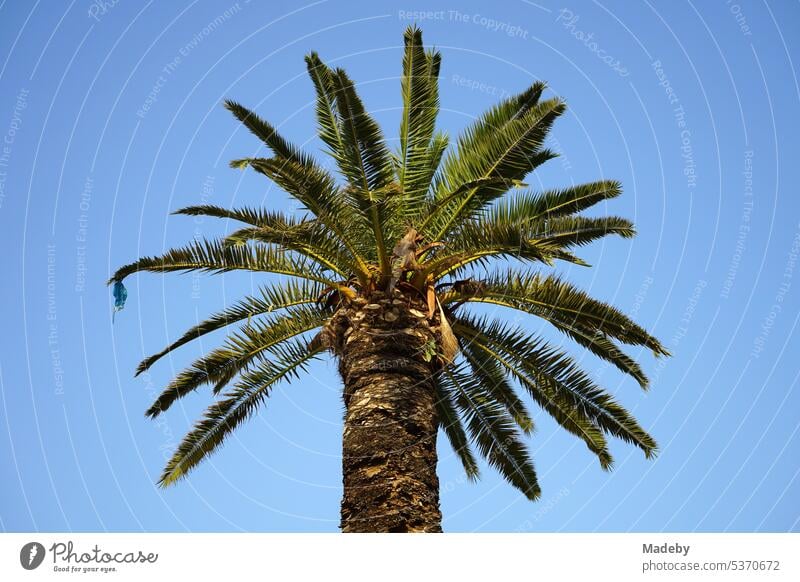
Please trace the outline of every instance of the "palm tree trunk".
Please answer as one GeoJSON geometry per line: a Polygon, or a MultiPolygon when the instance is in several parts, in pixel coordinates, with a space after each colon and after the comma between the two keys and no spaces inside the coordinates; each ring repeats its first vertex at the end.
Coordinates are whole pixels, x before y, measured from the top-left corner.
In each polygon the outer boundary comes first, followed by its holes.
{"type": "Polygon", "coordinates": [[[432,373],[435,363],[436,332],[421,301],[410,300],[396,291],[391,295],[376,293],[369,300],[357,299],[350,307],[339,310],[329,328],[333,333],[334,351],[339,355],[339,367],[344,383],[345,418],[343,440],[343,471],[344,491],[341,509],[341,528],[343,532],[441,532],[436,444],[438,422],[432,373]]]}

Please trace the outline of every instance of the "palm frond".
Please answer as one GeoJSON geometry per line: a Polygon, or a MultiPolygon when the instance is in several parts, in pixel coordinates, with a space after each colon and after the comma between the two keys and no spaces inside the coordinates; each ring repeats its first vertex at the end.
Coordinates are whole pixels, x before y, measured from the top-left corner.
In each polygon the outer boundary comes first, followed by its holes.
{"type": "Polygon", "coordinates": [[[424,211],[426,217],[423,221],[423,229],[428,218],[437,214],[448,206],[452,202],[461,199],[463,196],[479,187],[496,187],[502,190],[517,187],[523,185],[517,180],[509,180],[500,176],[483,177],[460,184],[455,190],[444,195],[436,197],[433,201],[429,201],[424,211]]]}
{"type": "Polygon", "coordinates": [[[555,259],[575,260],[574,256],[564,252],[557,246],[544,241],[532,238],[512,224],[493,224],[470,222],[463,225],[447,242],[443,250],[425,264],[424,273],[438,280],[446,276],[454,276],[473,263],[486,264],[490,258],[512,258],[527,262],[534,261],[552,265],[555,259]]]}
{"type": "Polygon", "coordinates": [[[615,234],[627,239],[635,235],[635,231],[631,222],[619,217],[590,218],[579,216],[560,216],[532,221],[512,219],[509,215],[516,210],[504,205],[498,205],[485,212],[482,216],[464,223],[449,238],[445,252],[436,257],[436,264],[428,269],[436,278],[454,274],[476,261],[484,261],[489,257],[513,258],[525,261],[538,261],[551,265],[557,259],[583,265],[587,264],[570,252],[571,247],[583,246],[605,236],[615,234]]]}
{"type": "Polygon", "coordinates": [[[664,346],[653,336],[621,311],[610,305],[592,298],[588,294],[556,276],[550,275],[545,277],[537,273],[519,273],[514,270],[494,275],[483,280],[480,295],[465,297],[453,291],[442,298],[444,304],[462,299],[498,303],[565,325],[569,325],[632,345],[644,346],[651,350],[655,356],[670,355],[664,346]]]}
{"type": "Polygon", "coordinates": [[[486,356],[495,360],[505,371],[510,376],[517,381],[540,407],[546,412],[564,429],[582,439],[590,451],[597,455],[603,469],[610,469],[614,463],[608,448],[607,442],[600,428],[589,418],[576,409],[570,400],[566,399],[557,391],[552,389],[550,383],[535,380],[523,369],[519,366],[518,361],[497,350],[485,336],[482,331],[485,322],[462,317],[454,322],[455,329],[461,336],[469,339],[476,349],[485,352],[486,356]]]}
{"type": "Polygon", "coordinates": [[[423,47],[421,31],[415,25],[406,29],[404,37],[405,49],[403,60],[402,92],[403,100],[403,112],[400,129],[399,183],[408,207],[412,213],[420,206],[430,185],[432,174],[430,170],[431,164],[431,157],[440,155],[440,142],[433,146],[437,149],[431,150],[438,110],[438,76],[441,59],[439,52],[426,52],[423,47]]]}
{"type": "Polygon", "coordinates": [[[324,224],[316,219],[307,219],[299,220],[284,213],[247,208],[231,210],[209,205],[187,207],[174,212],[173,214],[212,216],[240,221],[252,225],[238,230],[226,236],[223,242],[226,245],[244,244],[252,239],[264,243],[273,244],[280,248],[293,251],[314,261],[322,267],[345,278],[357,268],[350,260],[346,250],[324,224]]]}
{"type": "Polygon", "coordinates": [[[205,216],[228,219],[259,227],[269,227],[286,223],[289,218],[285,213],[272,211],[260,208],[245,207],[230,209],[213,205],[203,204],[205,205],[188,206],[172,212],[173,215],[201,216],[205,216]]]}
{"type": "Polygon", "coordinates": [[[343,158],[339,161],[341,169],[350,181],[352,188],[348,190],[355,205],[371,223],[375,241],[378,262],[384,275],[388,277],[390,269],[384,230],[386,219],[384,199],[392,191],[385,189],[392,183],[393,173],[391,157],[378,124],[369,116],[355,90],[353,83],[343,69],[336,69],[333,81],[344,149],[343,158]]]}
{"type": "Polygon", "coordinates": [[[460,342],[461,352],[471,371],[474,379],[482,384],[485,392],[491,396],[494,400],[503,405],[523,433],[530,434],[534,428],[534,423],[524,403],[516,394],[514,389],[508,381],[505,373],[495,360],[467,339],[462,337],[460,342]]]}
{"type": "Polygon", "coordinates": [[[273,359],[261,361],[257,369],[250,372],[244,377],[225,395],[224,399],[213,404],[208,408],[203,417],[184,438],[162,472],[159,484],[163,487],[169,486],[184,476],[221,445],[227,436],[242,423],[254,414],[269,395],[273,386],[281,380],[290,380],[298,375],[298,371],[305,371],[308,363],[317,356],[322,348],[312,348],[306,340],[298,340],[273,351],[273,359]]]}
{"type": "Polygon", "coordinates": [[[436,384],[436,407],[440,425],[461,463],[469,480],[476,480],[480,474],[478,464],[470,447],[468,438],[454,403],[454,396],[448,390],[447,386],[437,379],[436,384]]]}
{"type": "Polygon", "coordinates": [[[281,274],[330,285],[336,284],[308,259],[293,257],[283,251],[265,247],[229,246],[220,241],[199,240],[194,241],[183,247],[171,249],[161,256],[155,257],[144,257],[117,270],[108,282],[122,281],[126,277],[134,273],[144,271],[160,273],[201,271],[219,273],[240,270],[281,274]]]}
{"type": "Polygon", "coordinates": [[[657,446],[654,440],[638,423],[634,418],[607,393],[595,384],[574,362],[568,355],[548,345],[544,340],[524,333],[520,330],[512,330],[502,323],[483,320],[467,321],[474,328],[479,330],[486,343],[510,357],[521,371],[532,379],[536,386],[546,386],[548,390],[570,403],[571,407],[606,433],[639,447],[648,459],[656,453],[657,446]]]}
{"type": "Polygon", "coordinates": [[[139,364],[136,371],[137,376],[150,368],[155,362],[176,349],[202,336],[243,320],[300,305],[315,303],[326,287],[314,282],[297,282],[290,279],[275,286],[261,286],[257,296],[247,296],[220,312],[213,314],[207,319],[187,330],[181,337],[159,352],[148,357],[139,364]]]}
{"type": "Polygon", "coordinates": [[[463,366],[453,366],[442,371],[440,381],[453,396],[455,404],[466,423],[473,441],[484,458],[501,473],[504,478],[522,492],[528,499],[535,500],[540,496],[541,491],[533,464],[516,428],[516,424],[507,413],[504,407],[488,395],[481,384],[472,377],[463,366]]]}
{"type": "Polygon", "coordinates": [[[597,356],[613,365],[636,380],[643,389],[647,389],[649,381],[646,375],[638,363],[622,351],[619,346],[606,336],[603,332],[578,323],[576,318],[563,317],[556,311],[543,308],[539,304],[519,302],[501,298],[489,291],[480,297],[471,297],[461,300],[465,302],[484,302],[511,308],[541,317],[582,346],[586,348],[597,356]]]}
{"type": "Polygon", "coordinates": [[[226,100],[223,105],[257,137],[272,150],[276,156],[307,166],[314,165],[313,158],[290,143],[278,133],[276,128],[253,112],[233,100],[226,100]]]}
{"type": "Polygon", "coordinates": [[[383,187],[391,181],[392,175],[391,157],[384,143],[379,127],[367,113],[356,93],[352,82],[342,69],[332,70],[321,61],[316,52],[306,56],[307,69],[317,92],[317,116],[320,136],[329,148],[329,152],[336,161],[342,173],[353,186],[365,194],[369,191],[383,187]]]}
{"type": "Polygon", "coordinates": [[[334,273],[344,279],[358,271],[358,265],[352,261],[352,257],[331,231],[316,219],[300,221],[289,221],[285,224],[266,227],[246,227],[229,234],[224,240],[225,245],[242,245],[252,241],[261,244],[270,245],[292,251],[313,261],[323,269],[334,273]]]}
{"type": "MultiPolygon", "coordinates": [[[[459,139],[456,151],[445,157],[436,187],[436,196],[440,197],[457,190],[460,185],[482,178],[501,177],[510,181],[523,179],[527,174],[556,154],[542,148],[545,137],[555,119],[565,111],[565,104],[558,99],[551,99],[526,108],[520,115],[519,110],[509,116],[514,107],[497,108],[488,116],[491,120],[509,118],[492,131],[483,118],[459,139]],[[503,116],[496,115],[496,111],[505,111],[503,116]]],[[[486,186],[473,188],[457,199],[430,215],[420,229],[429,234],[433,240],[439,240],[452,228],[471,218],[487,204],[503,194],[508,188],[486,186]]]]}
{"type": "Polygon", "coordinates": [[[344,155],[346,162],[342,169],[344,174],[350,178],[352,185],[366,195],[370,192],[384,187],[392,181],[393,173],[390,152],[386,146],[379,126],[367,112],[355,89],[353,82],[342,68],[334,71],[333,84],[341,128],[342,142],[345,148],[344,155]]]}
{"type": "Polygon", "coordinates": [[[230,166],[239,169],[250,167],[269,178],[290,195],[299,201],[317,218],[327,217],[339,219],[345,217],[340,217],[336,213],[341,212],[346,215],[346,210],[340,202],[340,194],[332,177],[325,172],[317,169],[304,166],[292,161],[275,157],[273,158],[244,158],[230,161],[230,166]]]}
{"type": "Polygon", "coordinates": [[[317,221],[329,229],[352,257],[356,273],[362,278],[366,278],[369,271],[367,261],[374,252],[368,245],[363,235],[367,227],[356,212],[342,201],[341,192],[330,177],[313,169],[289,161],[272,158],[248,158],[231,162],[237,167],[249,166],[271,179],[288,193],[298,200],[316,217],[317,221]]]}
{"type": "Polygon", "coordinates": [[[178,399],[190,393],[203,384],[214,383],[214,393],[218,392],[238,374],[246,372],[254,361],[264,359],[270,349],[299,335],[306,333],[322,326],[330,314],[322,308],[305,305],[291,308],[269,319],[254,321],[242,327],[239,331],[228,336],[223,345],[200,358],[174,378],[145,413],[151,417],[155,417],[167,409],[178,399]]]}
{"type": "Polygon", "coordinates": [[[604,200],[615,198],[621,194],[621,187],[618,181],[603,180],[596,182],[583,184],[559,190],[551,190],[540,193],[525,192],[512,194],[499,200],[492,208],[491,213],[495,216],[495,220],[515,224],[522,224],[538,222],[558,217],[571,215],[586,209],[604,200]]]}
{"type": "MultiPolygon", "coordinates": [[[[314,86],[317,98],[316,103],[316,113],[319,136],[328,147],[328,153],[336,160],[338,165],[347,164],[346,149],[338,115],[334,82],[334,73],[328,66],[323,63],[315,51],[305,57],[308,72],[314,86]]],[[[345,175],[349,173],[342,171],[345,175]]]]}
{"type": "Polygon", "coordinates": [[[584,246],[600,238],[613,234],[617,235],[623,238],[632,238],[635,234],[635,228],[629,220],[614,216],[594,218],[575,216],[559,217],[543,221],[540,225],[534,226],[535,230],[532,234],[539,240],[550,245],[566,249],[576,246],[584,246]]]}
{"type": "Polygon", "coordinates": [[[459,172],[458,155],[461,151],[467,156],[474,150],[482,148],[483,141],[489,140],[498,132],[503,131],[507,125],[523,116],[539,103],[540,98],[546,86],[541,82],[536,82],[524,91],[503,100],[480,116],[471,126],[464,131],[457,141],[457,151],[448,156],[448,160],[437,177],[437,196],[441,196],[443,192],[448,190],[445,186],[449,180],[455,184],[467,181],[466,179],[455,179],[459,172]]]}
{"type": "Polygon", "coordinates": [[[443,156],[449,144],[449,139],[447,135],[437,130],[431,139],[428,147],[423,156],[419,156],[419,163],[414,165],[412,170],[406,172],[409,194],[404,199],[405,205],[404,207],[409,219],[416,223],[428,205],[428,193],[431,188],[436,172],[440,165],[443,156]]]}

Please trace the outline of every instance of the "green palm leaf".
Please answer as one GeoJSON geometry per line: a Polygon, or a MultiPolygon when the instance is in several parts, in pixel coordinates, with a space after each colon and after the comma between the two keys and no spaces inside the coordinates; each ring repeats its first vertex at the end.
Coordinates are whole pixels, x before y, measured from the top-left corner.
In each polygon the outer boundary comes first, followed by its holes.
{"type": "Polygon", "coordinates": [[[315,52],[306,57],[307,68],[317,93],[317,114],[320,136],[328,147],[340,170],[350,183],[349,197],[371,223],[378,256],[382,266],[389,268],[377,205],[381,201],[376,198],[375,191],[385,187],[391,182],[393,173],[391,159],[378,126],[367,113],[356,93],[352,82],[342,69],[333,71],[322,62],[315,52]]]}
{"type": "Polygon", "coordinates": [[[311,282],[303,282],[299,283],[289,280],[278,286],[264,286],[259,289],[259,296],[247,296],[224,310],[213,315],[188,330],[177,340],[159,352],[148,357],[139,364],[136,371],[137,376],[150,368],[155,362],[176,349],[202,336],[246,319],[299,305],[315,303],[325,289],[323,285],[311,282]]]}
{"type": "Polygon", "coordinates": [[[626,219],[618,217],[611,217],[591,218],[578,216],[576,217],[558,217],[548,220],[536,225],[533,234],[537,239],[551,245],[563,248],[570,248],[574,246],[583,246],[610,234],[614,234],[624,238],[632,238],[636,234],[632,223],[626,219]]]}
{"type": "Polygon", "coordinates": [[[498,303],[556,322],[600,334],[627,344],[647,347],[657,356],[670,354],[659,341],[629,317],[612,306],[592,298],[588,294],[556,276],[543,276],[537,273],[519,273],[513,269],[504,273],[493,275],[482,281],[481,295],[466,297],[453,292],[442,300],[447,303],[462,299],[472,301],[498,303]]]}
{"type": "Polygon", "coordinates": [[[542,221],[547,219],[574,214],[590,207],[602,201],[614,198],[621,194],[621,187],[618,182],[610,180],[604,180],[597,182],[583,184],[560,190],[551,190],[540,193],[516,193],[498,200],[491,210],[494,220],[515,224],[522,224],[542,221]]]}
{"type": "Polygon", "coordinates": [[[503,406],[498,403],[485,392],[484,387],[460,365],[446,370],[442,373],[441,382],[454,397],[455,404],[463,417],[473,440],[478,449],[491,465],[497,469],[506,480],[517,488],[529,499],[534,500],[538,498],[541,492],[535,470],[527,450],[520,438],[515,423],[510,417],[503,406]]]}
{"type": "Polygon", "coordinates": [[[478,349],[484,351],[487,357],[492,358],[504,369],[507,374],[518,382],[541,408],[545,411],[564,429],[582,439],[589,450],[596,454],[603,469],[610,469],[614,463],[602,431],[591,419],[580,413],[569,399],[564,398],[559,391],[552,389],[550,382],[533,379],[519,364],[519,359],[497,350],[489,338],[485,336],[482,330],[484,323],[468,318],[459,318],[454,324],[454,329],[464,336],[469,337],[469,341],[478,349]]]}
{"type": "Polygon", "coordinates": [[[436,383],[436,407],[440,425],[462,464],[469,480],[476,480],[479,476],[479,467],[470,446],[469,441],[454,402],[454,396],[448,389],[448,385],[437,378],[436,383]]]}
{"type": "Polygon", "coordinates": [[[273,245],[277,248],[282,248],[306,257],[318,264],[324,270],[329,271],[345,279],[352,273],[356,271],[358,266],[352,262],[351,257],[326,226],[313,219],[301,221],[290,220],[281,226],[259,227],[246,227],[233,232],[224,239],[224,245],[242,245],[252,241],[262,244],[273,245]]]}
{"type": "Polygon", "coordinates": [[[316,219],[299,220],[280,212],[264,212],[256,213],[249,209],[227,212],[216,207],[204,206],[200,207],[190,207],[179,210],[174,214],[225,216],[254,225],[237,230],[225,237],[224,245],[238,245],[253,240],[268,244],[275,244],[309,258],[317,263],[322,267],[344,277],[355,269],[355,264],[342,262],[347,250],[338,242],[326,226],[316,219]]]}
{"type": "Polygon", "coordinates": [[[276,156],[292,161],[305,166],[314,166],[313,158],[305,153],[278,134],[276,128],[245,107],[232,100],[226,100],[223,105],[255,135],[271,149],[276,156]]]}
{"type": "Polygon", "coordinates": [[[299,335],[306,333],[322,326],[330,315],[326,310],[309,306],[297,306],[266,320],[253,321],[228,337],[223,345],[197,360],[173,379],[147,411],[148,416],[155,417],[167,409],[178,399],[188,394],[204,384],[214,383],[214,393],[218,392],[238,374],[247,371],[255,360],[261,360],[269,355],[268,350],[299,335]]]}
{"type": "Polygon", "coordinates": [[[613,234],[626,238],[634,236],[635,232],[630,221],[616,217],[593,218],[577,217],[558,217],[533,221],[509,219],[509,208],[500,206],[493,208],[477,219],[463,223],[452,235],[446,246],[446,252],[440,253],[428,270],[438,277],[449,275],[453,276],[475,261],[486,261],[489,257],[513,258],[525,261],[538,261],[550,265],[557,259],[584,265],[583,261],[570,252],[571,247],[586,245],[597,239],[613,234]]]}
{"type": "Polygon", "coordinates": [[[429,260],[425,267],[425,272],[438,279],[448,276],[455,276],[473,263],[484,265],[492,258],[512,258],[525,261],[533,261],[551,265],[555,259],[573,260],[573,256],[563,252],[559,247],[548,242],[530,237],[519,228],[511,224],[491,224],[471,222],[461,226],[459,231],[450,238],[444,249],[429,260]]]}
{"type": "Polygon", "coordinates": [[[268,227],[284,223],[287,218],[285,213],[270,211],[265,209],[248,207],[229,209],[213,205],[206,205],[187,206],[171,213],[175,215],[200,216],[206,216],[233,220],[254,226],[263,227],[268,227]]]}
{"type": "Polygon", "coordinates": [[[365,224],[357,212],[343,202],[341,192],[328,174],[289,161],[273,158],[248,158],[232,161],[232,166],[242,168],[248,166],[268,177],[305,206],[321,224],[325,225],[350,254],[355,266],[355,272],[364,280],[368,274],[367,260],[374,255],[374,250],[368,246],[364,236],[366,231],[365,224]]]}
{"type": "Polygon", "coordinates": [[[488,343],[511,358],[517,366],[539,386],[544,386],[571,405],[575,410],[605,432],[639,447],[648,459],[656,453],[657,445],[650,435],[644,431],[631,415],[578,368],[570,357],[535,337],[529,336],[518,330],[514,332],[499,322],[473,321],[468,323],[479,330],[488,343]]]}
{"type": "Polygon", "coordinates": [[[391,182],[393,175],[390,153],[384,142],[383,136],[379,126],[367,112],[356,92],[353,82],[343,69],[336,69],[333,78],[333,84],[341,127],[342,143],[345,149],[344,154],[347,162],[345,174],[351,179],[351,184],[364,194],[384,187],[391,182]]]}
{"type": "Polygon", "coordinates": [[[524,403],[519,399],[501,367],[496,360],[490,357],[470,340],[463,339],[460,345],[464,359],[469,365],[473,378],[482,384],[484,391],[488,394],[497,402],[503,405],[523,433],[530,434],[534,428],[533,421],[524,403]]]}
{"type": "Polygon", "coordinates": [[[409,211],[414,212],[419,209],[429,188],[433,176],[431,158],[438,158],[443,151],[440,139],[432,144],[439,104],[438,99],[438,79],[441,57],[438,52],[425,52],[422,41],[422,32],[413,26],[406,29],[404,37],[405,49],[403,61],[402,91],[403,101],[403,113],[400,129],[400,152],[398,168],[398,180],[409,211]]]}
{"type": "Polygon", "coordinates": [[[120,281],[131,274],[143,271],[160,273],[202,271],[213,273],[221,273],[236,270],[281,274],[330,285],[336,284],[308,259],[292,257],[284,251],[265,247],[254,248],[243,246],[232,247],[219,241],[200,240],[176,249],[171,249],[160,257],[144,257],[120,268],[114,273],[109,282],[120,281]]]}
{"type": "MultiPolygon", "coordinates": [[[[557,98],[538,103],[538,95],[534,95],[536,103],[532,106],[523,106],[515,99],[508,100],[513,105],[495,109],[487,116],[472,127],[459,140],[456,152],[445,158],[436,188],[437,196],[446,196],[448,192],[456,191],[460,185],[483,178],[500,177],[510,181],[521,180],[534,169],[556,155],[541,146],[554,120],[564,112],[566,106],[557,98]]],[[[437,210],[426,219],[421,230],[428,232],[433,240],[439,240],[455,225],[473,216],[488,203],[503,194],[508,188],[487,186],[473,188],[449,204],[437,210]]]]}
{"type": "Polygon", "coordinates": [[[269,395],[272,388],[277,382],[297,377],[299,371],[305,371],[307,364],[319,354],[320,350],[311,348],[308,342],[301,340],[284,346],[280,349],[273,350],[273,361],[261,361],[258,368],[249,373],[228,392],[222,400],[211,405],[204,416],[184,438],[167,464],[159,481],[159,485],[165,487],[180,479],[220,446],[228,435],[243,422],[255,413],[269,395]]]}
{"type": "Polygon", "coordinates": [[[342,142],[344,146],[344,157],[347,163],[339,165],[350,180],[352,197],[356,205],[371,222],[375,240],[378,261],[385,276],[390,272],[389,261],[383,229],[386,223],[384,197],[392,190],[384,190],[392,181],[393,174],[391,158],[378,125],[367,113],[355,90],[353,83],[342,69],[336,69],[333,79],[341,128],[342,142]]]}

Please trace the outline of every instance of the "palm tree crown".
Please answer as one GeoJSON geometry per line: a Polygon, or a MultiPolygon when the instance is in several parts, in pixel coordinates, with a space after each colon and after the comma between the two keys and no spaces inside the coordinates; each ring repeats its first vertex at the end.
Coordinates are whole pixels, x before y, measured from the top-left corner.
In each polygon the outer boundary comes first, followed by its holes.
{"type": "Polygon", "coordinates": [[[173,484],[217,448],[238,425],[257,411],[278,381],[290,381],[327,350],[336,353],[331,327],[337,312],[347,306],[366,305],[374,293],[401,293],[419,298],[439,327],[438,339],[420,355],[433,366],[438,422],[471,479],[480,473],[475,450],[531,500],[541,493],[533,466],[522,437],[534,428],[524,394],[588,446],[606,470],[613,465],[606,438],[609,434],[639,447],[648,458],[656,452],[656,444],[635,419],[558,348],[512,324],[468,311],[471,304],[488,303],[542,318],[571,339],[647,387],[647,378],[638,364],[621,350],[621,344],[646,347],[656,356],[668,354],[660,342],[616,308],[596,300],[559,277],[535,269],[562,261],[586,265],[573,251],[606,235],[634,236],[634,225],[623,217],[583,217],[580,211],[621,194],[619,182],[605,180],[563,189],[533,192],[522,182],[529,173],[557,155],[544,146],[545,136],[566,107],[562,99],[544,97],[545,85],[539,81],[484,113],[449,148],[447,136],[437,131],[439,52],[424,49],[420,30],[411,26],[405,33],[402,82],[403,106],[398,150],[391,151],[344,70],[328,68],[314,52],[305,59],[315,91],[319,135],[340,172],[338,179],[278,133],[275,127],[238,103],[226,101],[226,108],[268,147],[273,157],[238,159],[231,166],[251,169],[268,177],[304,207],[300,216],[250,207],[228,209],[210,205],[184,207],[175,214],[220,217],[241,223],[241,228],[218,240],[195,241],[157,257],[145,257],[116,271],[109,283],[118,283],[134,272],[208,271],[213,273],[240,270],[284,275],[193,327],[173,343],[140,363],[137,375],[174,349],[217,329],[240,324],[219,347],[204,355],[173,379],[146,413],[155,418],[181,397],[208,383],[218,398],[182,442],[162,473],[160,485],[173,484]]]}

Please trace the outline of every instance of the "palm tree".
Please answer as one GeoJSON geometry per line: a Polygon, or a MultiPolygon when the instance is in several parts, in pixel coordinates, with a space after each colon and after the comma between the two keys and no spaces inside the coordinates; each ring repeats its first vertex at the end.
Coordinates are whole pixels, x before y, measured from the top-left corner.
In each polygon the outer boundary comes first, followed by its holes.
{"type": "Polygon", "coordinates": [[[219,217],[241,223],[243,227],[218,240],[195,241],[157,257],[145,257],[116,271],[110,281],[121,292],[123,278],[137,272],[205,271],[215,273],[237,270],[284,275],[266,280],[258,292],[215,314],[139,365],[137,375],[175,349],[210,332],[239,323],[220,348],[212,350],[175,377],[146,413],[156,418],[180,398],[207,383],[218,398],[180,444],[159,478],[162,487],[175,483],[223,443],[225,437],[260,408],[277,382],[293,380],[326,351],[338,360],[344,400],[342,530],[376,532],[441,531],[436,442],[441,427],[471,480],[480,475],[476,451],[531,501],[541,495],[536,473],[523,439],[534,428],[524,394],[588,446],[605,470],[613,466],[606,439],[609,434],[639,447],[649,459],[657,444],[635,419],[558,348],[510,323],[471,312],[470,305],[484,303],[536,316],[646,387],[648,381],[639,365],[620,349],[621,344],[646,347],[656,356],[668,354],[659,341],[617,309],[592,298],[558,276],[535,269],[559,260],[586,266],[572,251],[606,235],[634,236],[634,225],[622,217],[582,217],[580,211],[621,194],[618,182],[606,180],[558,190],[530,192],[521,180],[556,154],[542,145],[552,124],[566,109],[562,99],[544,98],[545,84],[537,82],[479,117],[448,150],[448,137],[436,130],[440,53],[423,49],[421,30],[411,26],[405,31],[399,149],[391,152],[344,70],[328,68],[314,52],[305,59],[315,90],[319,134],[342,175],[339,181],[250,110],[230,100],[224,105],[271,150],[272,157],[236,159],[230,165],[264,174],[304,206],[301,216],[249,207],[230,209],[209,205],[185,207],[175,214],[219,217]]]}

